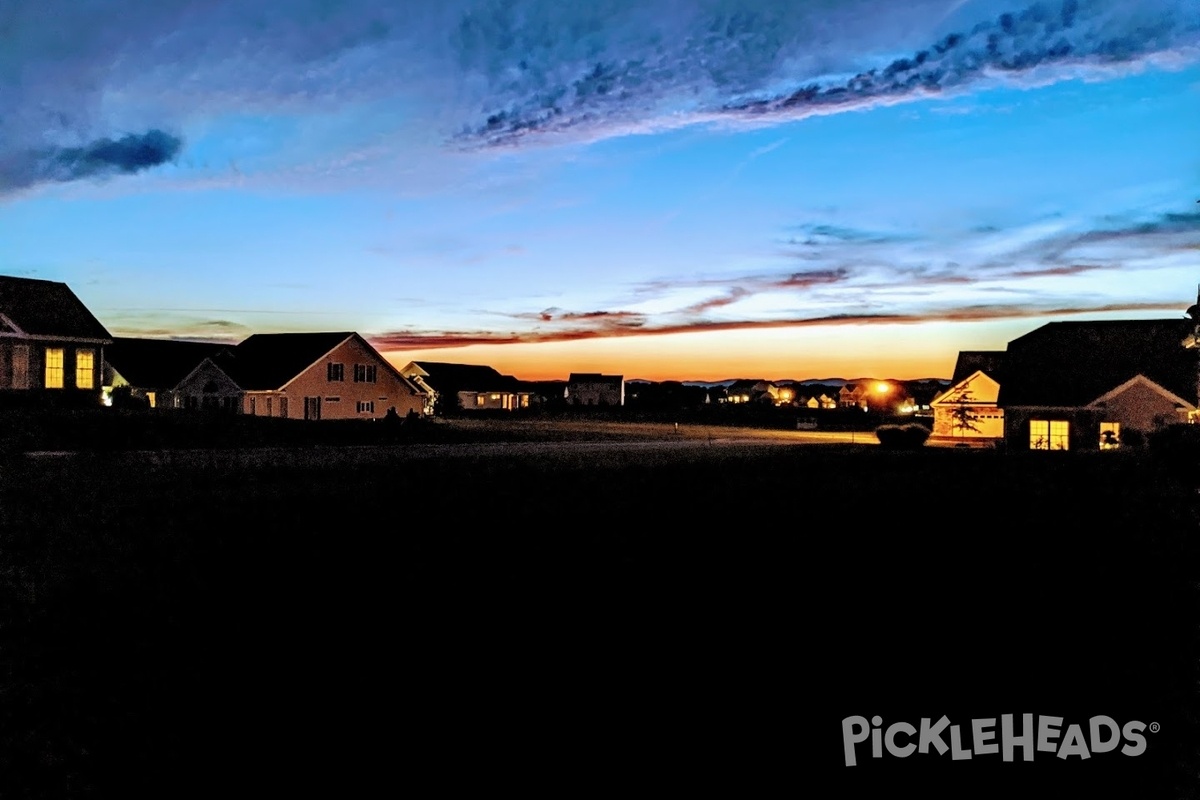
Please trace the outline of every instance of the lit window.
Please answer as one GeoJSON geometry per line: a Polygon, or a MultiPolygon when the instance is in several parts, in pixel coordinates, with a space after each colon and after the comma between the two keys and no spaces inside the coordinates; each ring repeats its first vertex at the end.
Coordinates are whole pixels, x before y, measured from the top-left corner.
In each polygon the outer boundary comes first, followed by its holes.
{"type": "Polygon", "coordinates": [[[344,365],[340,363],[329,363],[327,366],[327,381],[332,382],[340,382],[344,381],[344,365]]]}
{"type": "Polygon", "coordinates": [[[45,388],[64,388],[64,350],[60,348],[47,348],[45,352],[45,388]]]}
{"type": "Polygon", "coordinates": [[[1099,443],[1101,449],[1114,449],[1118,447],[1120,443],[1120,423],[1116,422],[1100,422],[1100,436],[1099,443]]]}
{"type": "Polygon", "coordinates": [[[90,349],[76,349],[76,387],[82,389],[90,389],[94,388],[94,351],[90,349]]]}
{"type": "Polygon", "coordinates": [[[1064,420],[1030,420],[1030,449],[1037,450],[1069,450],[1069,423],[1064,420]]]}
{"type": "Polygon", "coordinates": [[[483,395],[476,395],[476,407],[480,407],[485,405],[486,399],[483,395]]]}
{"type": "Polygon", "coordinates": [[[1050,449],[1055,450],[1067,450],[1069,447],[1069,423],[1066,421],[1050,421],[1049,429],[1050,437],[1050,449]]]}
{"type": "Polygon", "coordinates": [[[1049,425],[1048,421],[1042,420],[1030,420],[1030,442],[1029,447],[1033,450],[1044,450],[1049,449],[1049,425]]]}
{"type": "Polygon", "coordinates": [[[496,393],[494,393],[490,395],[490,399],[494,401],[500,399],[500,395],[496,393]]]}

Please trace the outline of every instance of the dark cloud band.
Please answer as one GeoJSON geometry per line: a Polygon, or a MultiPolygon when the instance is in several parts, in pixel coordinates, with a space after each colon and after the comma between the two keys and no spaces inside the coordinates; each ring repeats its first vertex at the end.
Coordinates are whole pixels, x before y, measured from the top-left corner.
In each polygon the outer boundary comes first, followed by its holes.
{"type": "Polygon", "coordinates": [[[137,173],[175,160],[183,147],[181,138],[157,129],[152,129],[143,134],[130,134],[118,139],[101,138],[81,147],[58,147],[20,155],[0,165],[0,192],[24,188],[42,183],[61,182],[137,173]]]}

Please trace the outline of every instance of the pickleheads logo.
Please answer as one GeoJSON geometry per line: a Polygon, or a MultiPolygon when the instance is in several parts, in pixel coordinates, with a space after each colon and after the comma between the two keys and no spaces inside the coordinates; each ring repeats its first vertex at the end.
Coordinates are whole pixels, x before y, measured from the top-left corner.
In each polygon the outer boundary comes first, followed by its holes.
{"type": "Polygon", "coordinates": [[[951,760],[968,760],[974,757],[1001,754],[1003,761],[1012,762],[1016,750],[1021,749],[1023,761],[1033,761],[1036,753],[1054,753],[1060,760],[1075,756],[1081,759],[1117,750],[1125,756],[1139,756],[1146,750],[1147,742],[1144,732],[1157,733],[1160,725],[1133,720],[1120,725],[1113,718],[1102,715],[1090,717],[1085,726],[1075,722],[1063,728],[1064,717],[1039,715],[1036,722],[1033,714],[1022,714],[1018,733],[1012,713],[1000,716],[998,732],[995,718],[973,719],[969,721],[967,746],[964,746],[964,730],[944,715],[934,724],[930,718],[922,718],[918,727],[903,721],[893,722],[884,729],[882,717],[849,716],[842,720],[842,733],[846,766],[856,766],[858,756],[856,747],[870,739],[871,758],[883,758],[885,753],[902,759],[916,753],[927,754],[934,748],[939,756],[951,752],[951,760]]]}

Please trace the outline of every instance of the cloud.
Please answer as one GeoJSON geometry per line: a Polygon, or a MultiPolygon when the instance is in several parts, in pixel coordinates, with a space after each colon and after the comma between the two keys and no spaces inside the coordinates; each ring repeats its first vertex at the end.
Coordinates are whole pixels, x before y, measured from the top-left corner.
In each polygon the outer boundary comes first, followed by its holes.
{"type": "Polygon", "coordinates": [[[376,334],[367,337],[375,347],[383,351],[439,349],[479,345],[533,344],[637,336],[653,336],[707,332],[826,326],[883,324],[916,324],[932,322],[959,322],[1056,317],[1092,314],[1160,311],[1183,313],[1180,305],[1169,303],[1133,302],[1066,306],[1051,304],[981,304],[908,313],[845,313],[794,317],[770,320],[758,319],[683,321],[626,328],[603,325],[595,326],[576,326],[559,330],[539,330],[498,334],[484,331],[458,332],[409,330],[376,334]]]}
{"type": "Polygon", "coordinates": [[[132,174],[170,162],[178,156],[183,143],[180,138],[157,129],[152,129],[143,134],[128,134],[119,139],[101,138],[79,147],[53,147],[13,154],[0,161],[0,194],[45,182],[64,182],[89,178],[104,178],[116,175],[132,174]]]}
{"type": "MultiPolygon", "coordinates": [[[[43,183],[128,174],[155,167],[182,154],[177,136],[186,137],[201,163],[234,164],[247,177],[262,176],[264,164],[295,180],[323,180],[333,171],[353,180],[371,180],[379,163],[413,171],[410,181],[446,181],[446,159],[431,167],[430,153],[526,142],[555,132],[586,140],[697,123],[761,124],[963,91],[995,77],[1042,82],[1074,77],[1084,70],[1141,64],[1155,58],[1195,59],[1200,43],[1200,26],[1192,0],[1068,0],[1014,8],[1010,0],[978,0],[959,9],[957,0],[823,0],[801,4],[785,0],[706,0],[604,0],[570,4],[552,0],[408,0],[401,2],[299,0],[283,9],[253,0],[158,0],[41,0],[6,6],[0,68],[0,194],[43,183]],[[244,119],[278,122],[267,138],[245,135],[244,119]],[[951,10],[955,21],[977,13],[978,21],[946,31],[951,10]]],[[[749,154],[756,159],[783,142],[775,142],[749,154]]]]}
{"type": "MultiPolygon", "coordinates": [[[[1157,0],[1128,4],[1098,0],[1064,0],[1060,3],[1036,2],[1020,10],[1004,12],[962,30],[947,33],[902,57],[878,61],[865,52],[858,58],[862,68],[840,76],[810,61],[787,57],[815,43],[784,22],[782,31],[797,37],[786,42],[769,35],[766,26],[776,21],[770,14],[752,12],[707,20],[718,35],[685,37],[692,50],[676,54],[665,44],[650,52],[635,48],[623,52],[601,47],[586,67],[564,78],[562,63],[531,78],[516,77],[508,92],[517,96],[463,135],[490,144],[511,144],[531,134],[584,129],[602,137],[606,126],[629,129],[731,119],[796,118],[894,103],[964,89],[989,78],[1032,79],[1040,83],[1077,75],[1083,70],[1134,64],[1165,53],[1189,53],[1191,59],[1200,40],[1200,22],[1192,6],[1176,0],[1157,0]],[[748,66],[733,63],[748,52],[756,53],[748,66]],[[660,57],[670,52],[678,65],[669,69],[660,57]]],[[[844,42],[872,23],[857,22],[858,27],[838,31],[844,42]]]]}

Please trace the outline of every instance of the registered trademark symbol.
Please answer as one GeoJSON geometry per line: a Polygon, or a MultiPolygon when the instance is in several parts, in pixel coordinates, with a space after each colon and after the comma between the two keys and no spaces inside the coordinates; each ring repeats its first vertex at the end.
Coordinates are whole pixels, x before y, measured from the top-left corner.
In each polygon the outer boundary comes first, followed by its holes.
{"type": "Polygon", "coordinates": [[[1158,722],[1151,722],[1149,725],[1149,731],[1152,733],[1156,733],[1160,731],[1161,727],[1158,722]]]}

